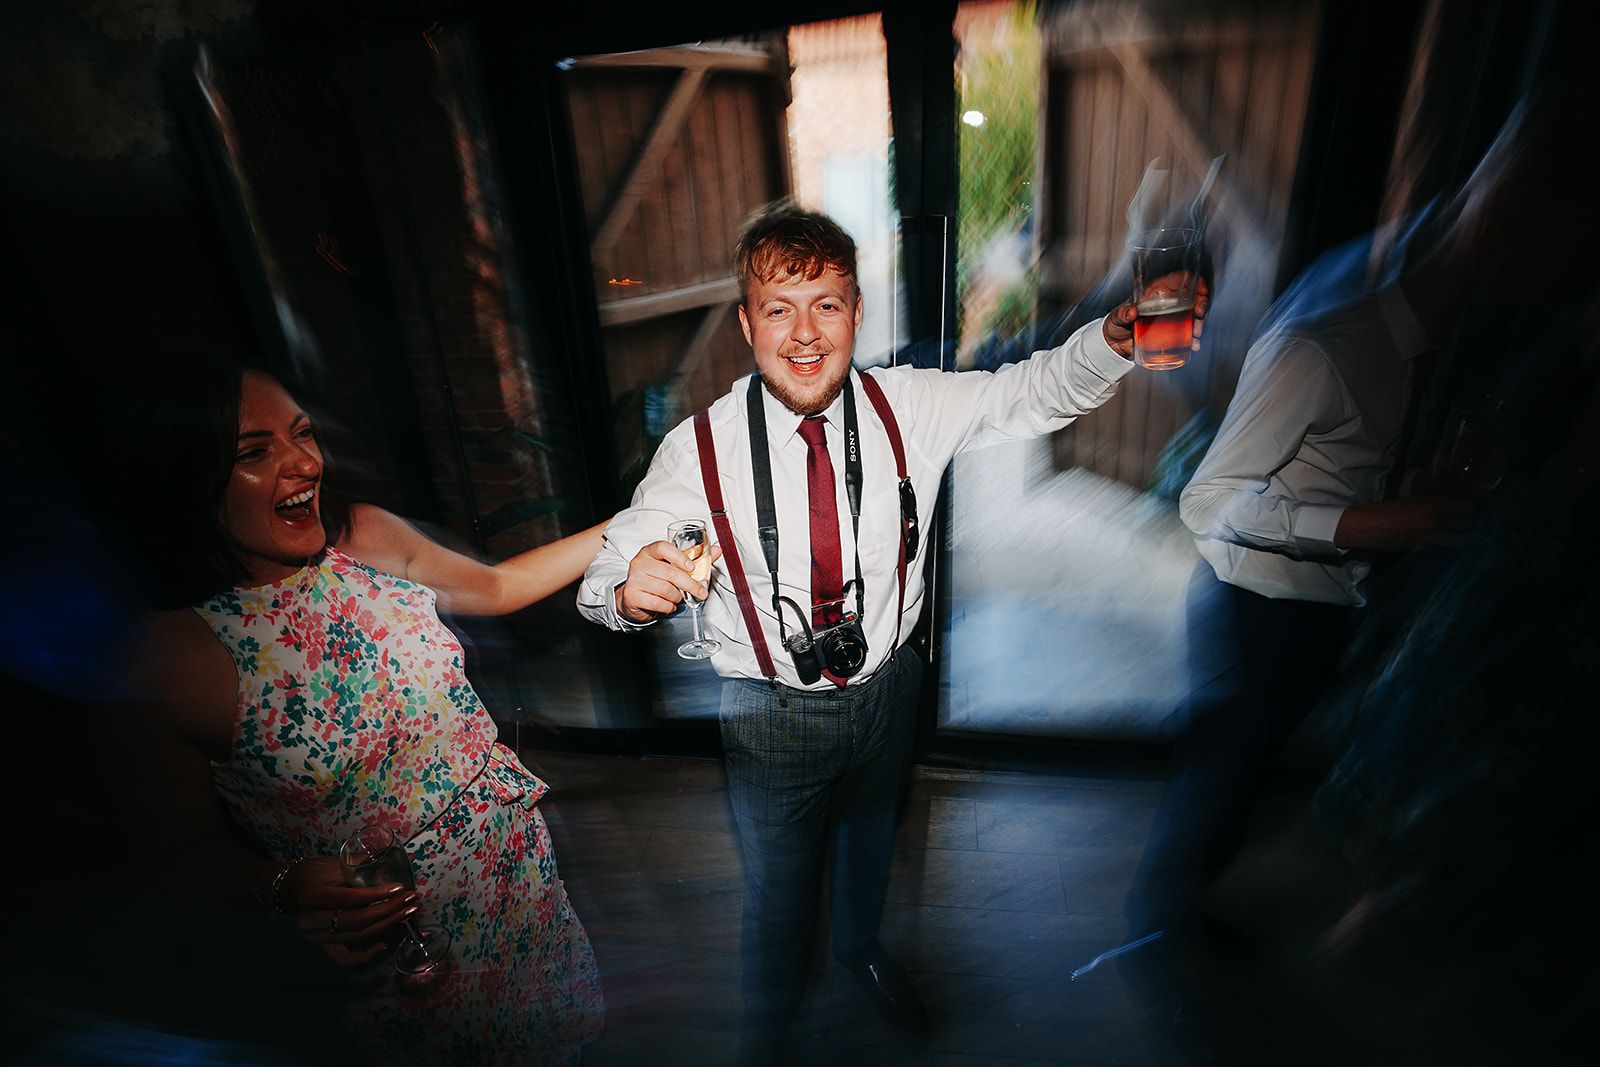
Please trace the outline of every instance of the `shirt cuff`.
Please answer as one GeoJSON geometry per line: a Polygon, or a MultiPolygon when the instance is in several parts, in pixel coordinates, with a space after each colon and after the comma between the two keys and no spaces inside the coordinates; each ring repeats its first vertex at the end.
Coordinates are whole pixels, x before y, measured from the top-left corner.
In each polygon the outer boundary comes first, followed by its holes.
{"type": "Polygon", "coordinates": [[[1337,547],[1334,542],[1334,536],[1339,522],[1346,509],[1345,505],[1302,504],[1296,511],[1293,531],[1296,542],[1304,554],[1311,556],[1345,555],[1345,550],[1337,547]]]}
{"type": "Polygon", "coordinates": [[[578,607],[582,615],[615,631],[635,632],[649,628],[654,622],[637,623],[625,617],[618,611],[616,593],[625,582],[626,578],[609,583],[602,579],[586,578],[579,586],[578,607]]]}
{"type": "Polygon", "coordinates": [[[1123,356],[1110,346],[1104,335],[1104,322],[1109,315],[1082,326],[1077,335],[1085,361],[1107,379],[1115,381],[1131,372],[1135,365],[1131,358],[1123,356]]]}
{"type": "Polygon", "coordinates": [[[623,615],[618,608],[617,600],[618,592],[627,581],[623,580],[614,584],[608,592],[606,600],[613,623],[613,628],[621,631],[636,632],[647,629],[654,625],[657,620],[652,619],[642,623],[636,622],[623,615]]]}

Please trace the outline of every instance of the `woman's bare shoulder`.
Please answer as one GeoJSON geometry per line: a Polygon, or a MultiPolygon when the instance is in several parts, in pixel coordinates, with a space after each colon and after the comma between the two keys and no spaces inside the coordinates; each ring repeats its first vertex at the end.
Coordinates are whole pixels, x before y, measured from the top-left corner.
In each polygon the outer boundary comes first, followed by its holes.
{"type": "Polygon", "coordinates": [[[349,530],[334,546],[346,554],[380,571],[400,577],[408,577],[409,562],[415,550],[416,541],[421,535],[406,522],[387,510],[370,504],[351,505],[351,521],[349,530]]]}

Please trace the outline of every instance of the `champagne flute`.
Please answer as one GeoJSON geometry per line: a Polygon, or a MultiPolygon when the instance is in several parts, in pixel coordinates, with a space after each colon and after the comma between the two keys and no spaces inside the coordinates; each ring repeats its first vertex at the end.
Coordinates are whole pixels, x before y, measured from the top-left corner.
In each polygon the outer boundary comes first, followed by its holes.
{"type": "MultiPolygon", "coordinates": [[[[348,885],[363,888],[398,882],[410,890],[414,889],[414,875],[408,851],[387,826],[375,823],[366,825],[342,843],[339,852],[340,865],[348,885]]],[[[403,921],[407,936],[396,947],[395,965],[400,974],[423,975],[433,970],[448,954],[451,946],[450,934],[440,925],[418,925],[409,917],[403,921]]]]}
{"type": "MultiPolygon", "coordinates": [[[[692,578],[703,583],[710,583],[711,561],[706,523],[698,519],[688,519],[674,522],[668,525],[668,537],[672,544],[684,552],[694,564],[692,578]]],[[[684,659],[707,659],[722,648],[720,641],[703,636],[701,628],[702,601],[686,593],[684,599],[691,615],[694,631],[694,639],[679,646],[678,653],[684,659]]]]}

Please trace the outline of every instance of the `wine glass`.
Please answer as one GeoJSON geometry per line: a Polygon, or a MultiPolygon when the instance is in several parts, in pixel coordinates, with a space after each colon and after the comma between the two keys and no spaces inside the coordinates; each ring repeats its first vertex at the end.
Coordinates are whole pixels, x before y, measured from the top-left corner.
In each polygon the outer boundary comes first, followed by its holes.
{"type": "Polygon", "coordinates": [[[1483,396],[1453,407],[1442,444],[1439,477],[1446,495],[1458,497],[1478,496],[1493,490],[1502,479],[1506,466],[1506,445],[1502,414],[1503,402],[1492,396],[1483,396]]]}
{"type": "MultiPolygon", "coordinates": [[[[711,561],[706,523],[698,518],[674,521],[668,527],[668,537],[672,544],[684,552],[693,562],[692,578],[703,583],[710,583],[711,561]]],[[[694,638],[677,648],[678,654],[684,659],[703,659],[711,656],[722,648],[720,641],[703,636],[701,627],[702,602],[685,592],[684,600],[689,610],[694,630],[694,638]]]]}
{"type": "MultiPolygon", "coordinates": [[[[348,885],[363,888],[398,882],[410,890],[414,889],[414,876],[408,851],[387,825],[367,824],[341,844],[339,852],[340,865],[348,885]]],[[[406,936],[396,948],[395,967],[404,975],[423,975],[431,971],[448,955],[451,945],[450,934],[440,925],[418,925],[409,916],[404,922],[406,936]]]]}

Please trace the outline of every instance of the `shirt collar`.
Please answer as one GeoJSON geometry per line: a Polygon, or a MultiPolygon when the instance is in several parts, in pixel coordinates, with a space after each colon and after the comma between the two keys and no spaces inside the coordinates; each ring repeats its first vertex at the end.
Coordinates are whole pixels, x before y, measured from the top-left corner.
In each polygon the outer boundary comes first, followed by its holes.
{"type": "MultiPolygon", "coordinates": [[[[786,444],[793,438],[798,437],[799,427],[805,416],[798,415],[783,405],[763,385],[762,392],[770,439],[786,444]]],[[[844,424],[843,409],[843,388],[830,405],[820,413],[830,427],[839,428],[844,424]]],[[[852,365],[849,373],[853,389],[856,372],[852,365]]]]}
{"type": "Polygon", "coordinates": [[[1436,343],[1428,334],[1416,316],[1397,280],[1377,289],[1376,297],[1380,312],[1394,341],[1398,355],[1403,360],[1410,360],[1435,347],[1436,343]]]}

